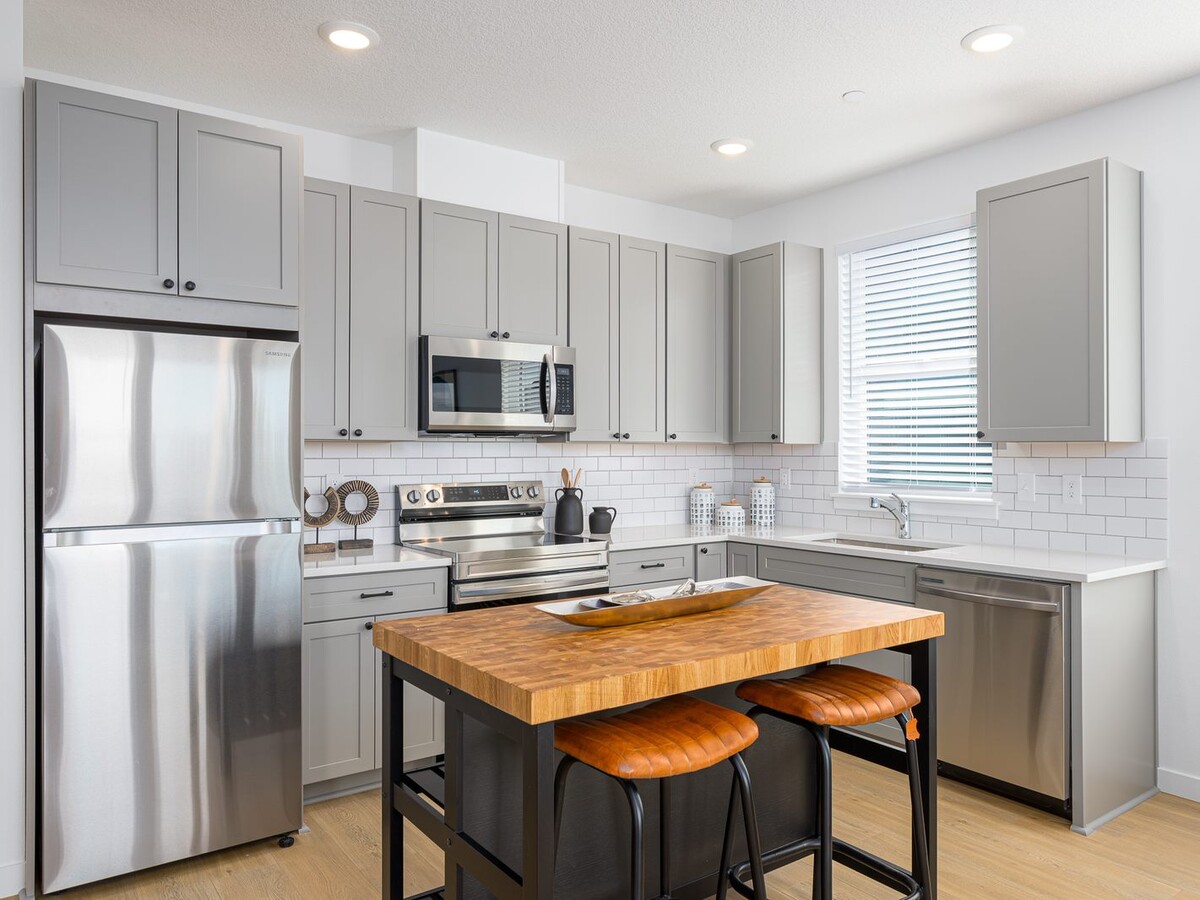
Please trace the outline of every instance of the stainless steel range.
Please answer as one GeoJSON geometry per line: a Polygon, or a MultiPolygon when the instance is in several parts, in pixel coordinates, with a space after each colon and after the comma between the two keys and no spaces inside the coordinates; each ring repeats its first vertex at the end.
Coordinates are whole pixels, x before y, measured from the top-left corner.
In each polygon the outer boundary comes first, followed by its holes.
{"type": "Polygon", "coordinates": [[[451,557],[449,611],[567,598],[602,593],[608,589],[608,541],[586,537],[547,534],[544,519],[545,494],[542,482],[509,482],[501,483],[435,484],[397,487],[397,544],[451,557]]]}

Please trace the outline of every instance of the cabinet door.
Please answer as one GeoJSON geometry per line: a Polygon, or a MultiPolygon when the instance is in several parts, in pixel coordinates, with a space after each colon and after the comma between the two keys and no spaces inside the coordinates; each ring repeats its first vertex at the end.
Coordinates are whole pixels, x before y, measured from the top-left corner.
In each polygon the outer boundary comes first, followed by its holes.
{"type": "Polygon", "coordinates": [[[37,281],[122,290],[177,294],[177,110],[39,81],[36,86],[36,276],[37,281]]]}
{"type": "Polygon", "coordinates": [[[980,429],[989,441],[1070,440],[1105,440],[1105,181],[1103,160],[983,191],[978,193],[978,376],[980,429]]]}
{"type": "Polygon", "coordinates": [[[304,200],[304,265],[300,304],[303,380],[303,431],[305,439],[324,440],[346,438],[349,429],[350,291],[350,188],[346,185],[306,178],[304,200]]]}
{"type": "Polygon", "coordinates": [[[712,580],[725,577],[727,572],[726,551],[726,545],[723,541],[696,545],[696,581],[703,581],[712,580]]]}
{"type": "Polygon", "coordinates": [[[371,637],[372,617],[303,625],[303,679],[304,784],[308,784],[375,769],[376,667],[371,637]]]}
{"type": "Polygon", "coordinates": [[[725,443],[729,441],[728,425],[729,390],[727,325],[729,314],[727,257],[722,254],[671,246],[667,248],[666,391],[666,424],[668,441],[725,443]]]}
{"type": "Polygon", "coordinates": [[[619,414],[621,438],[637,441],[664,441],[666,434],[666,359],[665,244],[622,236],[620,242],[619,352],[620,356],[619,414]]]}
{"type": "Polygon", "coordinates": [[[421,201],[420,329],[423,334],[482,339],[498,336],[498,241],[499,217],[497,213],[433,201],[421,201]]]}
{"type": "MultiPolygon", "coordinates": [[[[404,733],[405,739],[403,758],[405,763],[438,755],[444,752],[444,703],[407,682],[404,686],[403,705],[404,733]]],[[[383,768],[382,743],[382,691],[377,689],[375,700],[375,721],[374,768],[383,768]]],[[[421,612],[401,615],[376,616],[375,622],[411,617],[417,615],[432,615],[438,612],[421,612]]],[[[376,671],[382,676],[382,671],[387,665],[385,656],[381,651],[375,650],[376,671]]]]}
{"type": "Polygon", "coordinates": [[[577,429],[567,437],[575,441],[609,441],[619,439],[619,236],[613,234],[572,227],[569,231],[569,343],[576,351],[575,398],[577,429]]]}
{"type": "Polygon", "coordinates": [[[778,440],[781,429],[781,403],[782,391],[780,335],[781,331],[783,247],[776,244],[735,255],[732,259],[732,370],[731,441],[736,442],[768,442],[778,440]]]}
{"type": "Polygon", "coordinates": [[[351,437],[364,440],[403,440],[417,437],[417,381],[419,321],[418,238],[418,200],[414,197],[355,187],[351,191],[350,293],[351,298],[349,375],[351,437]]]}
{"type": "Polygon", "coordinates": [[[300,137],[185,111],[179,113],[179,264],[181,295],[296,307],[298,302],[300,205],[303,191],[300,137]]]}
{"type": "Polygon", "coordinates": [[[501,214],[499,220],[499,329],[504,339],[533,343],[546,343],[560,346],[567,344],[567,229],[565,225],[501,214]]]}
{"type": "Polygon", "coordinates": [[[743,576],[758,577],[757,546],[729,542],[727,552],[727,571],[730,576],[743,576]]]}

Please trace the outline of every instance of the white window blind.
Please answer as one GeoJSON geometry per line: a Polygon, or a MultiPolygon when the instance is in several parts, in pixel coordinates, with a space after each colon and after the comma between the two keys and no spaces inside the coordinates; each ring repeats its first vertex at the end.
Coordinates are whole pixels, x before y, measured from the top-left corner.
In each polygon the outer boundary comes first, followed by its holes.
{"type": "Polygon", "coordinates": [[[842,254],[840,260],[842,323],[839,464],[842,488],[945,491],[990,491],[992,486],[992,446],[977,440],[976,337],[976,235],[972,224],[842,254]]]}

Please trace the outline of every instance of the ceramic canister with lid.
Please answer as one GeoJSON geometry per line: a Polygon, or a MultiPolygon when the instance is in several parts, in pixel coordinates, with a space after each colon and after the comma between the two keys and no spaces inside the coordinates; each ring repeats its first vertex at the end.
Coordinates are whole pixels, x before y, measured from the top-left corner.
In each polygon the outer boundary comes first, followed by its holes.
{"type": "Polygon", "coordinates": [[[734,529],[744,527],[746,519],[745,510],[735,498],[720,504],[716,514],[716,523],[718,527],[734,529]]]}
{"type": "Polygon", "coordinates": [[[695,526],[708,526],[713,524],[716,506],[715,495],[712,486],[706,483],[702,483],[693,487],[690,496],[690,525],[695,526]]]}
{"type": "Polygon", "coordinates": [[[758,527],[773,527],[775,523],[776,499],[776,494],[774,486],[765,476],[761,476],[751,485],[750,498],[750,523],[758,527]]]}

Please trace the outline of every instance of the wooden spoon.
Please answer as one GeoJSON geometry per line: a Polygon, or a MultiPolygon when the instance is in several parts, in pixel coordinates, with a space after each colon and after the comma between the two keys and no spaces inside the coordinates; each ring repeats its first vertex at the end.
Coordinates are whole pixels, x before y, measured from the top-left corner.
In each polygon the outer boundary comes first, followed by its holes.
{"type": "Polygon", "coordinates": [[[563,487],[568,489],[572,487],[569,470],[565,467],[561,469],[561,475],[563,487]]]}
{"type": "Polygon", "coordinates": [[[575,488],[579,488],[583,476],[583,472],[582,468],[578,468],[575,475],[572,485],[575,488]]]}

